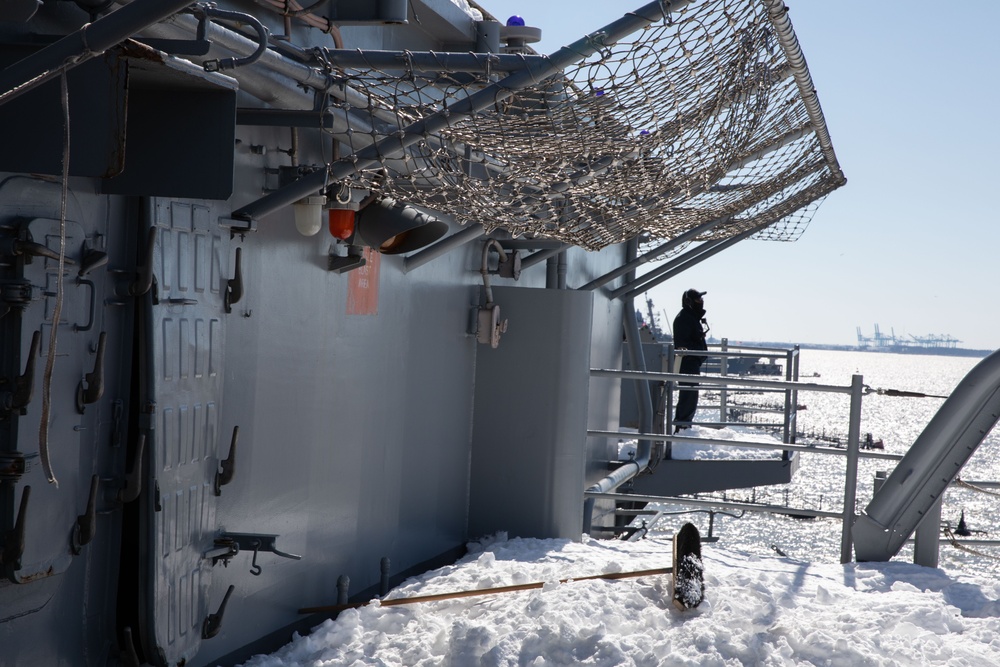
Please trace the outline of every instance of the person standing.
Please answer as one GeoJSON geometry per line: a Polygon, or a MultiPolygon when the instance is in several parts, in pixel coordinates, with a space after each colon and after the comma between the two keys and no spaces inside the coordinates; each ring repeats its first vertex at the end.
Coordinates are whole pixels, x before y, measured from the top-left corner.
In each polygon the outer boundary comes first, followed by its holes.
{"type": "MultiPolygon", "coordinates": [[[[707,350],[706,332],[707,328],[703,296],[708,293],[689,288],[682,296],[682,309],[675,318],[673,324],[673,340],[675,350],[707,350]]],[[[675,414],[675,433],[689,427],[697,409],[698,401],[698,389],[680,389],[675,414]]],[[[705,356],[684,355],[681,360],[680,369],[681,374],[698,375],[705,356]]],[[[694,386],[695,382],[680,382],[679,386],[694,386]]]]}

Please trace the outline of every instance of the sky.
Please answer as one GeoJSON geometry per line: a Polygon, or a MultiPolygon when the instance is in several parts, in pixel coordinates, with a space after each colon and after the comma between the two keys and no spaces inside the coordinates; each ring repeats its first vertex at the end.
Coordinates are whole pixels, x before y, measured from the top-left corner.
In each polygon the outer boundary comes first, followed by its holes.
{"type": "Polygon", "coordinates": [[[415,577],[389,593],[390,599],[546,581],[542,589],[386,607],[376,602],[344,612],[272,654],[253,657],[245,667],[309,667],[359,665],[423,667],[558,667],[574,665],[609,667],[825,665],[849,667],[930,665],[964,667],[1000,664],[1000,582],[902,563],[819,564],[778,557],[755,557],[706,542],[701,545],[706,584],[704,601],[693,610],[679,611],[673,607],[671,575],[558,583],[561,579],[670,567],[671,543],[667,536],[636,541],[507,539],[501,535],[470,545],[470,553],[456,564],[415,577]]]}
{"type": "MultiPolygon", "coordinates": [[[[877,323],[882,331],[900,336],[948,335],[961,340],[961,348],[1000,349],[1000,261],[1000,216],[994,203],[995,162],[1000,151],[998,72],[1000,68],[1000,1],[974,0],[956,5],[925,0],[887,0],[852,4],[814,0],[786,0],[790,17],[809,66],[847,184],[827,197],[803,235],[795,242],[744,241],[649,291],[657,313],[666,312],[671,320],[680,306],[680,293],[691,287],[704,291],[712,336],[731,340],[850,345],[857,343],[857,327],[871,337],[877,323]]],[[[481,3],[502,22],[515,13],[543,32],[535,50],[548,54],[645,4],[604,0],[485,0],[481,3]]]]}

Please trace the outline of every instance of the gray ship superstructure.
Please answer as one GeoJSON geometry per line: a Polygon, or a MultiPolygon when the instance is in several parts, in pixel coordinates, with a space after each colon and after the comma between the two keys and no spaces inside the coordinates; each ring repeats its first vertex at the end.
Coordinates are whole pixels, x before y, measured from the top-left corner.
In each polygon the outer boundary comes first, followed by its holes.
{"type": "Polygon", "coordinates": [[[606,482],[614,447],[587,429],[618,429],[621,383],[591,379],[590,368],[622,368],[623,325],[634,324],[634,298],[648,288],[744,239],[797,234],[816,201],[844,183],[801,53],[781,2],[653,2],[546,58],[532,51],[538,28],[502,24],[481,10],[448,0],[198,3],[151,0],[125,2],[12,0],[0,8],[0,567],[0,665],[231,665],[317,624],[298,609],[345,599],[366,600],[408,575],[457,558],[468,539],[503,530],[512,535],[579,539],[585,518],[596,528],[612,522],[605,500],[585,507],[586,488],[614,489],[633,472],[606,482]],[[637,266],[694,242],[693,247],[637,278],[637,266]]]}

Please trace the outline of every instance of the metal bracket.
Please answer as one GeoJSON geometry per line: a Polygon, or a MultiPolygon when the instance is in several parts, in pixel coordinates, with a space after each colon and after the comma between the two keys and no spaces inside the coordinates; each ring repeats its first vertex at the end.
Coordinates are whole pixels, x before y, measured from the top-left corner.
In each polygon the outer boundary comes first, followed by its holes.
{"type": "Polygon", "coordinates": [[[211,559],[214,566],[221,560],[224,566],[228,566],[229,560],[242,551],[253,551],[253,557],[250,570],[252,574],[257,575],[261,574],[261,568],[257,563],[257,556],[259,552],[270,552],[282,557],[294,560],[300,560],[302,556],[280,551],[275,544],[279,535],[273,534],[235,533],[224,532],[215,538],[215,548],[203,554],[204,558],[211,559]]]}
{"type": "Polygon", "coordinates": [[[5,452],[0,452],[0,481],[4,481],[8,480],[16,482],[28,471],[28,467],[26,457],[20,451],[9,451],[5,452]]]}
{"type": "Polygon", "coordinates": [[[498,347],[501,335],[507,331],[508,321],[505,319],[500,321],[500,306],[493,304],[488,304],[484,307],[479,308],[477,318],[477,342],[483,344],[488,344],[494,349],[498,347]]]}
{"type": "Polygon", "coordinates": [[[346,273],[366,265],[366,260],[363,256],[363,249],[357,246],[348,246],[346,255],[337,255],[332,247],[328,259],[328,270],[340,274],[346,273]]]}

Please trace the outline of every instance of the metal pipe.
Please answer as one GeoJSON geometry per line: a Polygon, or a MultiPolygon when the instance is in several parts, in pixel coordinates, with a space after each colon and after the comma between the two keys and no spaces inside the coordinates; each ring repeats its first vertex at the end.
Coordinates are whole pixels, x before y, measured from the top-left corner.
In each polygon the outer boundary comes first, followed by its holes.
{"type": "Polygon", "coordinates": [[[852,378],[851,391],[850,416],[848,438],[843,521],[841,556],[841,563],[851,562],[853,549],[852,530],[854,522],[860,437],[861,406],[863,391],[863,380],[861,375],[854,374],[852,378]]]}
{"type": "Polygon", "coordinates": [[[215,61],[207,61],[204,66],[208,71],[233,69],[254,63],[261,58],[268,46],[269,32],[257,18],[252,15],[245,13],[219,9],[213,6],[199,6],[198,10],[208,17],[245,23],[255,30],[258,36],[257,48],[249,56],[228,58],[215,61]]]}
{"type": "MultiPolygon", "coordinates": [[[[626,283],[609,293],[609,298],[634,298],[643,292],[671,277],[676,273],[684,270],[715,254],[725,248],[716,249],[729,239],[716,239],[707,241],[674,258],[634,280],[626,283]],[[650,285],[643,289],[646,284],[650,285]]],[[[724,247],[732,245],[734,241],[724,247]]]]}
{"type": "Polygon", "coordinates": [[[829,132],[807,64],[788,16],[788,10],[783,0],[764,0],[771,22],[775,29],[780,44],[790,65],[804,105],[820,144],[821,148],[838,187],[847,182],[841,169],[833,148],[829,132]]]}
{"type": "Polygon", "coordinates": [[[788,514],[829,518],[842,518],[843,513],[802,508],[794,508],[786,506],[744,503],[685,497],[673,497],[635,494],[593,493],[588,492],[586,497],[596,500],[600,499],[652,503],[666,503],[708,508],[738,510],[742,510],[750,512],[788,514]]]}
{"type": "MultiPolygon", "coordinates": [[[[626,462],[587,489],[585,494],[610,492],[635,477],[648,467],[651,458],[652,439],[640,437],[636,450],[635,458],[626,462]]],[[[625,301],[623,309],[625,340],[631,366],[645,373],[645,361],[639,335],[635,308],[633,301],[625,301]]],[[[635,378],[635,389],[640,431],[645,434],[652,430],[652,417],[653,407],[650,383],[640,378],[635,378]]],[[[584,504],[584,517],[583,532],[588,535],[592,527],[594,502],[592,498],[586,497],[584,504]]],[[[626,244],[626,260],[633,260],[637,254],[639,242],[637,238],[632,238],[626,244]]],[[[662,433],[658,439],[663,439],[662,433]]]]}
{"type": "Polygon", "coordinates": [[[546,260],[558,254],[570,246],[567,244],[563,244],[559,247],[542,250],[534,253],[522,259],[521,264],[522,270],[530,267],[536,264],[546,260]]]}
{"type": "Polygon", "coordinates": [[[62,71],[71,69],[127,39],[144,28],[180,11],[191,4],[191,0],[134,0],[127,5],[83,27],[0,71],[0,106],[50,79],[62,71]]]}
{"type": "MultiPolygon", "coordinates": [[[[732,377],[720,377],[701,375],[697,380],[700,385],[725,385],[784,390],[790,388],[802,391],[811,391],[833,393],[850,393],[850,387],[797,382],[766,380],[750,380],[732,377]]],[[[645,371],[605,369],[590,369],[590,377],[596,377],[626,379],[643,379],[657,381],[683,381],[692,379],[690,375],[645,371]]]]}
{"type": "Polygon", "coordinates": [[[530,250],[567,249],[569,246],[564,242],[552,239],[538,239],[508,238],[497,238],[502,242],[505,248],[509,250],[530,250]]]}
{"type": "MultiPolygon", "coordinates": [[[[745,448],[784,451],[797,451],[805,453],[843,456],[847,456],[848,452],[844,449],[833,447],[747,441],[696,437],[677,435],[669,435],[670,442],[745,448]]],[[[660,434],[595,430],[587,430],[587,437],[595,437],[629,439],[635,439],[639,437],[647,437],[661,439],[665,436],[660,434]]],[[[881,452],[859,452],[858,457],[863,458],[896,461],[902,460],[903,456],[881,452]]]]}
{"type": "Polygon", "coordinates": [[[517,71],[529,66],[544,66],[545,57],[540,55],[461,52],[427,52],[345,49],[323,49],[323,54],[333,67],[344,69],[373,69],[383,71],[422,72],[462,72],[475,73],[508,72],[517,71]]]}
{"type": "Polygon", "coordinates": [[[448,107],[411,124],[400,131],[333,164],[329,169],[311,173],[234,211],[231,217],[249,222],[275,211],[303,198],[314,194],[330,181],[337,181],[379,163],[380,156],[400,152],[439,132],[477,112],[507,99],[523,88],[530,86],[595,53],[607,43],[612,43],[664,17],[664,9],[668,12],[690,4],[690,0],[666,4],[656,0],[608,25],[603,29],[578,40],[540,61],[512,74],[448,107]]]}
{"type": "Polygon", "coordinates": [[[557,261],[556,256],[548,258],[546,262],[546,276],[545,285],[546,289],[556,289],[558,277],[557,274],[557,261]]]}
{"type": "Polygon", "coordinates": [[[489,251],[492,248],[496,250],[499,256],[501,262],[506,261],[506,255],[504,249],[500,243],[494,239],[488,239],[483,248],[482,252],[481,273],[483,280],[487,307],[491,307],[494,303],[492,290],[490,282],[490,276],[488,263],[489,251]]]}
{"type": "Polygon", "coordinates": [[[481,224],[473,223],[456,233],[434,244],[404,258],[403,265],[403,272],[405,273],[415,269],[457,248],[483,237],[486,233],[481,224]]]}
{"type": "Polygon", "coordinates": [[[730,221],[733,216],[723,216],[702,224],[689,230],[634,259],[578,288],[582,291],[592,291],[648,262],[653,261],[676,247],[693,239],[699,235],[710,230],[719,225],[730,221]]]}

